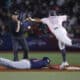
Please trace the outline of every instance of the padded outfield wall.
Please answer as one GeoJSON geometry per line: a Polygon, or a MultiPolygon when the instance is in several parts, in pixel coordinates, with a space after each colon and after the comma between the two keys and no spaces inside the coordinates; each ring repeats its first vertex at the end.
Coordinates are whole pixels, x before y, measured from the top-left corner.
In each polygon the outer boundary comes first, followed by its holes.
{"type": "MultiPolygon", "coordinates": [[[[58,48],[57,41],[54,36],[52,37],[46,37],[42,36],[44,37],[28,37],[26,40],[28,41],[28,45],[31,51],[58,51],[59,49],[58,48]]],[[[6,34],[2,37],[1,36],[0,43],[0,51],[7,51],[12,50],[12,46],[11,39],[10,35],[6,34]]],[[[72,51],[80,51],[80,49],[67,47],[67,50],[72,51]]],[[[21,51],[21,46],[20,45],[18,46],[21,51]]]]}

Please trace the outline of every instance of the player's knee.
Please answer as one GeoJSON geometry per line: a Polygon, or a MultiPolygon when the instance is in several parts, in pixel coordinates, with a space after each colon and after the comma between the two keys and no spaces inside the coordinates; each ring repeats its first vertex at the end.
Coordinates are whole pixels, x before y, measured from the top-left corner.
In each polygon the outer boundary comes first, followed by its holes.
{"type": "Polygon", "coordinates": [[[60,51],[61,50],[65,49],[65,46],[59,46],[60,51]]]}

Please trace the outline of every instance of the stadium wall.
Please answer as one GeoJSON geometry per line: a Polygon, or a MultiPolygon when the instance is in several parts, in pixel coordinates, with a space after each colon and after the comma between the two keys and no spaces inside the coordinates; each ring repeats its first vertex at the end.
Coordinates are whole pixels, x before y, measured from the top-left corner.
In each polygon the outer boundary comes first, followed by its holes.
{"type": "MultiPolygon", "coordinates": [[[[56,41],[55,37],[50,38],[48,37],[44,38],[46,37],[37,38],[39,37],[29,37],[26,39],[28,43],[28,45],[31,51],[59,51],[57,43],[57,39],[56,41]]],[[[6,34],[6,35],[1,38],[0,41],[0,51],[8,51],[12,50],[12,45],[10,36],[6,34]]],[[[80,51],[80,49],[67,47],[67,50],[72,51],[80,51]]],[[[20,45],[18,46],[20,50],[22,49],[20,45]]]]}

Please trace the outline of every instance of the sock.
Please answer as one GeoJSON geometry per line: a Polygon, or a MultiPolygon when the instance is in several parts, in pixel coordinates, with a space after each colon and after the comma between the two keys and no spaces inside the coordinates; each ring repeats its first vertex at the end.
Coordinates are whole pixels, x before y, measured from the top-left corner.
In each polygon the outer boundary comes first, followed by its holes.
{"type": "Polygon", "coordinates": [[[13,61],[18,61],[18,52],[16,51],[14,51],[14,57],[13,61]]]}
{"type": "Polygon", "coordinates": [[[23,57],[23,59],[28,59],[28,52],[24,52],[23,57]]]}
{"type": "Polygon", "coordinates": [[[65,48],[61,50],[63,62],[67,61],[66,60],[66,52],[65,48]]]}
{"type": "Polygon", "coordinates": [[[23,49],[24,54],[23,55],[23,59],[28,59],[28,54],[29,50],[28,47],[23,49]]]}

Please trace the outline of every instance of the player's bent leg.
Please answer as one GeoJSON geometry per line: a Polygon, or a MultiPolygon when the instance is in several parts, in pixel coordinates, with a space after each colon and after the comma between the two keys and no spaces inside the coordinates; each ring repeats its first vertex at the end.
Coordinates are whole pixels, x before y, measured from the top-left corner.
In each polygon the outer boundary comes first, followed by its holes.
{"type": "Polygon", "coordinates": [[[31,69],[31,64],[29,60],[25,59],[19,61],[13,62],[13,65],[12,65],[14,69],[31,69]]]}
{"type": "Polygon", "coordinates": [[[11,67],[13,62],[14,61],[8,60],[10,59],[0,58],[0,65],[7,67],[11,67]]]}
{"type": "Polygon", "coordinates": [[[59,40],[62,42],[66,45],[68,46],[72,46],[72,40],[66,35],[64,35],[62,39],[63,40],[59,40]]]}
{"type": "Polygon", "coordinates": [[[64,43],[65,45],[73,47],[80,48],[80,40],[78,39],[70,39],[67,34],[66,30],[63,28],[61,29],[59,29],[57,33],[56,31],[56,38],[60,41],[64,43]],[[60,32],[60,33],[59,34],[59,32],[60,32]]]}
{"type": "Polygon", "coordinates": [[[16,69],[30,69],[31,67],[30,61],[28,60],[15,61],[12,61],[8,59],[0,58],[0,65],[2,65],[9,68],[16,69]]]}
{"type": "Polygon", "coordinates": [[[68,37],[67,32],[64,28],[59,28],[61,29],[58,29],[55,33],[56,38],[61,42],[65,44],[65,45],[72,46],[72,40],[68,37]]]}

